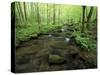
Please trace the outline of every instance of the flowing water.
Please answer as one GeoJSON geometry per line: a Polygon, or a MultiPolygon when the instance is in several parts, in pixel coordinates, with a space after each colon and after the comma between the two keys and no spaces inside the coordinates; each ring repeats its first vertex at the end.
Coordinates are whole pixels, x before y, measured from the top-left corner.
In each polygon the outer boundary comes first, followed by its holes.
{"type": "Polygon", "coordinates": [[[46,71],[51,71],[66,70],[81,69],[96,68],[96,64],[93,62],[90,61],[95,59],[95,55],[94,56],[91,52],[87,52],[83,50],[81,50],[81,48],[75,43],[74,39],[73,41],[70,37],[65,36],[65,33],[67,36],[67,33],[66,32],[62,32],[60,33],[56,33],[52,34],[44,35],[39,36],[37,39],[30,40],[23,43],[17,48],[16,49],[16,72],[29,72],[46,71]],[[57,61],[58,64],[52,62],[52,65],[49,61],[52,59],[49,59],[50,54],[51,55],[56,55],[60,56],[64,58],[64,61],[63,62],[59,62],[62,60],[57,61]],[[94,58],[92,58],[93,56],[94,58]]]}

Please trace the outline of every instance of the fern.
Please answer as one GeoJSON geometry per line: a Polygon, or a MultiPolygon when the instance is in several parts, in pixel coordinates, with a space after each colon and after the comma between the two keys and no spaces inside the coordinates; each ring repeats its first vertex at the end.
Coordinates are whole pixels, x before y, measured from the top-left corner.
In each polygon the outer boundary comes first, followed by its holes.
{"type": "Polygon", "coordinates": [[[85,35],[80,33],[82,32],[78,32],[76,31],[74,32],[73,32],[72,36],[74,36],[77,44],[80,44],[82,48],[86,48],[87,50],[91,50],[96,49],[96,43],[95,43],[89,38],[85,36],[84,37],[81,35],[85,35]]]}

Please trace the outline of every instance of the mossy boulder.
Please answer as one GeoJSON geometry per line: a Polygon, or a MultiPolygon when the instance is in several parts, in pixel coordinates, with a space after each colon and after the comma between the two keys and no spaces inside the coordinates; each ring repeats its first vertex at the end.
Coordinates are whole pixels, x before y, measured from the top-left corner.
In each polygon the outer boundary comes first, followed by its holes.
{"type": "Polygon", "coordinates": [[[49,56],[49,63],[52,64],[60,64],[64,63],[65,60],[64,57],[57,55],[52,54],[50,55],[49,56]]]}
{"type": "Polygon", "coordinates": [[[33,39],[37,39],[38,37],[38,35],[37,34],[34,34],[30,35],[30,40],[33,39]]]}

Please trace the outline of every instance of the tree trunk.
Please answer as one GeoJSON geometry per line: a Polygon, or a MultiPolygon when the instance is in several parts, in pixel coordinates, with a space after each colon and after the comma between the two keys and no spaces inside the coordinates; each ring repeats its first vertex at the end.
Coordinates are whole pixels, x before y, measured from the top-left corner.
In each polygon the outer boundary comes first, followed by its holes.
{"type": "Polygon", "coordinates": [[[31,3],[31,11],[32,21],[35,17],[35,11],[34,13],[35,10],[35,6],[34,8],[33,3],[31,3]]]}
{"type": "Polygon", "coordinates": [[[93,13],[93,8],[92,5],[89,13],[87,17],[87,27],[88,29],[90,25],[89,25],[91,17],[93,13]]]}
{"type": "Polygon", "coordinates": [[[49,21],[49,20],[48,17],[49,19],[48,7],[48,3],[47,5],[47,25],[49,21]]]}
{"type": "Polygon", "coordinates": [[[24,21],[24,17],[21,7],[20,3],[18,1],[18,5],[17,8],[19,12],[19,17],[21,17],[21,20],[24,21]]]}
{"type": "Polygon", "coordinates": [[[25,20],[27,20],[26,8],[26,3],[24,1],[24,8],[25,20]]]}
{"type": "MultiPolygon", "coordinates": [[[[18,17],[21,17],[20,21],[22,21],[22,16],[19,9],[19,6],[16,2],[16,7],[18,14],[17,13],[18,17]]],[[[19,19],[18,18],[18,20],[19,20],[19,19]]]]}
{"type": "Polygon", "coordinates": [[[83,10],[82,21],[82,28],[81,32],[83,33],[84,31],[85,25],[84,27],[85,19],[85,10],[86,6],[82,6],[83,10]]]}
{"type": "Polygon", "coordinates": [[[58,20],[60,24],[60,5],[59,7],[59,13],[58,13],[59,15],[58,20]]]}
{"type": "Polygon", "coordinates": [[[53,26],[55,23],[55,4],[53,4],[53,26]]]}
{"type": "Polygon", "coordinates": [[[39,8],[38,4],[36,5],[37,9],[37,21],[39,25],[41,21],[40,20],[39,8]]]}

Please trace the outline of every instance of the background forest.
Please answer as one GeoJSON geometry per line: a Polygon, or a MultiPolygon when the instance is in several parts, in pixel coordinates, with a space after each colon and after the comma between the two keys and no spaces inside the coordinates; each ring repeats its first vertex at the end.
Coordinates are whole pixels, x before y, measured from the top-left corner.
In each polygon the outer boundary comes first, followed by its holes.
{"type": "Polygon", "coordinates": [[[54,4],[50,4],[36,3],[20,2],[16,2],[12,4],[12,9],[11,13],[12,17],[12,24],[15,25],[16,49],[17,53],[16,56],[17,58],[15,59],[19,62],[16,62],[16,67],[17,71],[15,72],[21,72],[38,71],[53,70],[72,69],[89,68],[95,68],[97,64],[96,65],[96,61],[97,37],[97,7],[91,6],[84,6],[74,5],[54,4]],[[36,55],[38,55],[39,55],[42,57],[38,60],[46,60],[48,59],[49,60],[45,62],[41,62],[40,65],[36,65],[36,62],[40,62],[37,60],[39,56],[36,55]],[[73,65],[68,65],[70,66],[66,68],[66,63],[68,64],[72,61],[68,62],[69,59],[73,61],[74,63],[72,63],[75,67],[72,67],[73,65]],[[32,60],[32,63],[36,66],[35,69],[33,69],[32,64],[28,62],[30,60],[32,60]],[[77,68],[76,68],[76,63],[80,64],[82,65],[77,68]],[[59,63],[61,66],[60,67],[64,67],[63,68],[59,68],[59,67],[59,63]],[[34,54],[26,55],[29,53],[33,53],[34,54]],[[36,56],[36,59],[34,56],[35,54],[36,56]],[[30,58],[24,57],[26,56],[27,56],[30,58]],[[25,70],[28,68],[29,68],[29,70],[25,70]],[[42,44],[41,43],[41,38],[42,40],[42,44]],[[47,59],[44,57],[47,56],[47,59]],[[22,65],[19,64],[24,64],[24,66],[22,65]],[[58,64],[58,65],[55,66],[55,64],[58,64]],[[74,61],[74,59],[76,59],[75,62],[74,61]],[[43,44],[42,48],[41,46],[43,44]],[[61,51],[59,50],[60,48],[61,50],[61,51]],[[45,56],[43,56],[44,53],[45,56]],[[33,58],[31,58],[32,55],[33,58]],[[79,61],[80,59],[81,61],[81,62],[79,61]],[[65,42],[62,41],[64,40],[65,42]],[[35,47],[35,51],[34,49],[35,47]]]}
{"type": "MultiPolygon", "coordinates": [[[[82,29],[82,25],[80,24],[79,25],[77,23],[82,23],[82,13],[83,7],[81,6],[75,6],[75,7],[72,5],[69,6],[56,4],[49,4],[33,3],[17,2],[15,4],[15,10],[12,11],[15,11],[15,18],[16,22],[15,20],[16,32],[16,44],[17,44],[21,41],[29,38],[31,34],[35,33],[36,34],[49,31],[49,30],[54,28],[58,26],[61,26],[67,23],[67,24],[74,23],[78,25],[74,25],[76,26],[74,27],[80,27],[80,29],[82,29]]],[[[88,21],[88,20],[92,22],[92,21],[96,21],[97,16],[96,18],[97,13],[96,11],[96,7],[90,7],[88,6],[84,9],[86,10],[84,14],[85,18],[84,20],[85,20],[84,22],[88,21]],[[90,10],[91,8],[91,12],[90,10]]],[[[14,7],[13,8],[14,10],[14,7]]],[[[86,27],[85,28],[86,30],[86,27]]]]}

